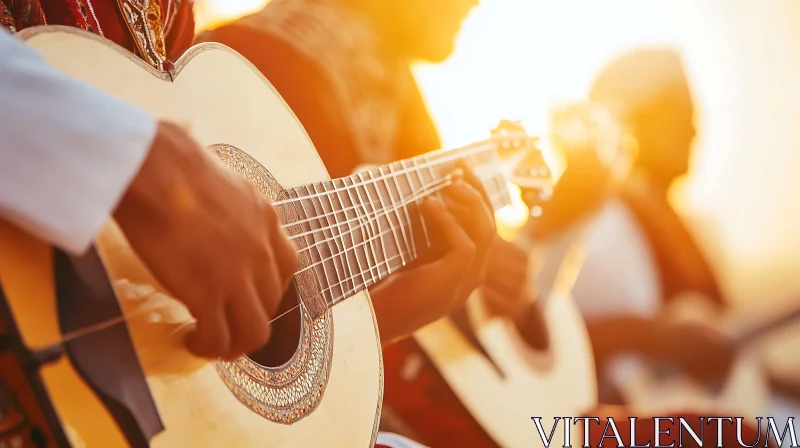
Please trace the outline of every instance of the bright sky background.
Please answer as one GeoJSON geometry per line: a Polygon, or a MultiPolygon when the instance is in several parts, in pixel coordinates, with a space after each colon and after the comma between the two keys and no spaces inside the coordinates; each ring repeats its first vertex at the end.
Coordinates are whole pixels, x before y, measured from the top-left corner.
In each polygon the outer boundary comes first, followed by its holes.
{"type": "MultiPolygon", "coordinates": [[[[800,132],[797,127],[800,107],[800,0],[483,0],[465,23],[455,54],[443,64],[417,67],[418,80],[446,146],[460,145],[484,138],[500,118],[522,119],[531,133],[545,135],[549,109],[562,101],[583,98],[594,75],[615,55],[640,45],[659,44],[675,45],[683,50],[698,107],[697,126],[699,130],[692,176],[674,197],[684,213],[698,223],[698,232],[717,263],[717,268],[735,300],[756,303],[766,296],[780,297],[800,291],[800,207],[800,132]]],[[[199,26],[261,8],[266,0],[195,0],[199,26]]]]}

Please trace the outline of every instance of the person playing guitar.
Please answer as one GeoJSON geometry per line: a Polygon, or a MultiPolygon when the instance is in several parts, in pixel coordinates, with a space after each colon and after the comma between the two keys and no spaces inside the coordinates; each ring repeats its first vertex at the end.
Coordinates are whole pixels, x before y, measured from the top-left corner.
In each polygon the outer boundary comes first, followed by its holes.
{"type": "MultiPolygon", "coordinates": [[[[225,25],[199,34],[198,40],[225,44],[242,54],[256,66],[274,86],[298,117],[318,151],[330,175],[335,177],[348,175],[363,165],[384,163],[420,154],[441,147],[439,136],[411,71],[411,63],[418,60],[435,62],[444,60],[452,53],[456,36],[465,17],[479,3],[475,0],[446,0],[433,3],[425,0],[272,0],[261,10],[225,25]]],[[[396,354],[416,343],[405,336],[443,316],[438,303],[464,304],[473,288],[440,288],[426,279],[437,276],[419,277],[409,271],[390,278],[370,289],[384,344],[384,361],[386,368],[386,399],[383,415],[392,414],[393,397],[403,395],[403,385],[394,381],[396,354]],[[402,283],[406,301],[400,300],[402,283]],[[416,285],[415,289],[405,288],[411,284],[416,285]]],[[[507,244],[496,236],[490,245],[478,246],[480,251],[508,253],[507,244]]],[[[461,225],[469,228],[472,218],[465,214],[459,216],[461,225]]],[[[511,282],[522,286],[525,276],[517,276],[511,282]]],[[[494,307],[499,311],[510,308],[501,303],[494,307]]],[[[386,429],[401,431],[391,424],[386,429]]]]}
{"type": "MultiPolygon", "coordinates": [[[[409,64],[416,60],[441,61],[451,54],[460,23],[478,1],[472,0],[450,0],[437,2],[435,6],[423,0],[380,2],[368,0],[273,0],[261,10],[218,28],[200,33],[197,40],[224,44],[245,55],[273,85],[295,113],[317,149],[330,175],[336,177],[349,175],[361,165],[385,163],[421,154],[441,147],[435,127],[412,75],[409,64]]],[[[370,289],[378,318],[382,342],[394,341],[443,316],[439,302],[463,303],[472,288],[441,288],[419,277],[411,270],[389,279],[370,289]],[[405,294],[406,300],[397,300],[405,294]]],[[[470,230],[474,222],[468,214],[459,215],[461,225],[470,230]]],[[[478,245],[479,251],[485,255],[488,245],[478,245]]]]}
{"type": "Polygon", "coordinates": [[[668,202],[668,190],[675,179],[687,173],[692,143],[696,132],[692,123],[693,109],[690,90],[679,55],[671,50],[647,49],[622,56],[614,61],[600,74],[591,90],[590,99],[609,108],[636,141],[638,150],[630,175],[620,190],[617,199],[607,204],[591,230],[586,262],[576,282],[574,294],[585,313],[595,351],[598,372],[602,374],[616,356],[627,351],[668,359],[703,381],[723,378],[733,361],[733,351],[719,334],[703,325],[673,325],[662,316],[661,308],[687,293],[702,298],[702,302],[720,311],[726,307],[725,299],[711,266],[685,224],[668,202]]]}
{"type": "MultiPolygon", "coordinates": [[[[297,266],[297,255],[280,227],[274,207],[245,181],[222,168],[177,125],[159,121],[147,113],[55,71],[34,52],[5,32],[0,30],[0,52],[5,60],[0,70],[0,96],[11,113],[0,125],[5,143],[0,158],[0,215],[29,233],[71,254],[85,253],[102,224],[112,215],[139,256],[173,296],[181,299],[198,321],[195,330],[187,339],[188,348],[199,356],[231,359],[263,346],[270,337],[270,321],[297,266]]],[[[495,233],[493,220],[474,175],[466,167],[445,192],[446,203],[432,199],[422,206],[441,242],[432,256],[383,283],[386,296],[420,301],[420,286],[438,285],[427,297],[434,299],[408,307],[375,307],[391,338],[399,336],[460,306],[480,280],[488,245],[495,233]],[[402,310],[426,309],[426,314],[416,320],[398,319],[405,327],[393,326],[387,315],[402,310]]],[[[149,2],[143,11],[136,2],[61,0],[2,2],[2,25],[11,32],[30,26],[50,24],[73,26],[105,36],[135,53],[156,69],[169,70],[170,60],[185,51],[192,29],[191,2],[149,2]]],[[[390,303],[381,299],[381,288],[374,288],[375,303],[390,303]]]]}

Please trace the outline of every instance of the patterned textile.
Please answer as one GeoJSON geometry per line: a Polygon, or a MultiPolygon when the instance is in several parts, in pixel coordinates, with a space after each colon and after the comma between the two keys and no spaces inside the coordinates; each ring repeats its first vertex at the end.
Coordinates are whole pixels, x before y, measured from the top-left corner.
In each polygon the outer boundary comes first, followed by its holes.
{"type": "MultiPolygon", "coordinates": [[[[1,5],[0,24],[12,32],[39,25],[62,25],[73,26],[106,37],[140,56],[145,62],[160,70],[169,53],[165,43],[168,39],[173,26],[178,22],[186,22],[180,18],[191,14],[192,0],[2,0],[1,5]]],[[[181,32],[185,33],[187,27],[180,26],[181,32]]],[[[191,42],[191,35],[182,41],[191,42]]]]}
{"type": "Polygon", "coordinates": [[[43,25],[47,23],[41,6],[38,0],[3,0],[0,4],[2,8],[2,18],[0,18],[0,23],[12,32],[14,32],[29,26],[39,25],[43,25]]]}

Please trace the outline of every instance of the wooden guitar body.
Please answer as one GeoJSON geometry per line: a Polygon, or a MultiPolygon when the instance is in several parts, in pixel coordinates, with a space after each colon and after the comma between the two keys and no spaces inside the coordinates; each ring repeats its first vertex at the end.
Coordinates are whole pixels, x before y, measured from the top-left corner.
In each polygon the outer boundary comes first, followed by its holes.
{"type": "MultiPolygon", "coordinates": [[[[664,371],[656,365],[641,358],[629,357],[613,365],[619,379],[617,386],[626,402],[635,412],[650,415],[665,415],[671,412],[688,411],[707,415],[725,413],[754,418],[764,414],[771,396],[768,378],[758,345],[748,340],[743,340],[727,378],[716,386],[705,385],[674,369],[664,371]]],[[[735,341],[743,325],[747,326],[747,320],[735,314],[723,315],[709,307],[702,298],[687,294],[676,298],[666,305],[667,318],[680,322],[696,322],[715,325],[720,332],[735,341]]]]}
{"type": "MultiPolygon", "coordinates": [[[[453,317],[444,318],[414,333],[412,341],[385,348],[386,383],[385,411],[396,415],[399,431],[404,429],[424,443],[439,446],[444,443],[464,446],[541,447],[545,446],[531,417],[540,417],[546,435],[550,433],[555,417],[579,416],[596,406],[596,381],[591,347],[581,314],[568,293],[576,271],[569,263],[580,265],[580,254],[572,251],[573,260],[564,260],[567,264],[559,273],[558,282],[538,308],[547,334],[547,350],[538,350],[524,341],[513,322],[492,316],[488,313],[478,291],[468,301],[466,313],[470,329],[466,332],[463,325],[457,325],[453,317]],[[432,409],[419,417],[411,411],[415,409],[432,409]],[[474,339],[467,334],[472,331],[474,339]]],[[[572,440],[579,440],[581,425],[571,425],[572,440]]],[[[558,252],[565,249],[557,244],[549,249],[558,252]]],[[[563,434],[563,423],[559,423],[557,434],[563,434]]]]}
{"type": "MultiPolygon", "coordinates": [[[[111,221],[96,244],[117,295],[138,359],[164,428],[151,440],[152,447],[227,447],[324,446],[361,447],[374,445],[383,392],[381,346],[368,293],[362,291],[316,318],[303,314],[302,338],[294,357],[284,365],[266,368],[245,357],[233,362],[201,360],[190,355],[183,347],[182,336],[192,318],[178,302],[168,297],[131,250],[118,228],[111,221]]],[[[25,30],[19,34],[57,68],[166,119],[185,125],[199,142],[212,148],[229,166],[258,185],[263,193],[275,199],[284,188],[330,179],[301,125],[267,81],[239,55],[217,44],[196,45],[178,61],[172,74],[155,71],[126,51],[94,35],[71,28],[50,26],[25,30]]],[[[0,223],[0,280],[5,301],[23,346],[32,352],[58,345],[64,336],[59,314],[53,250],[8,224],[0,223]]],[[[44,363],[38,371],[41,389],[52,404],[55,419],[64,427],[72,446],[103,447],[129,446],[124,433],[71,358],[62,354],[56,361],[44,363]]],[[[103,272],[82,272],[77,268],[77,278],[105,278],[103,272]]],[[[45,422],[44,411],[34,410],[29,417],[38,422],[45,422]]],[[[17,397],[24,407],[34,396],[27,392],[17,397]]],[[[99,369],[114,359],[94,360],[99,369]]]]}
{"type": "MultiPolygon", "coordinates": [[[[541,447],[545,445],[532,418],[539,416],[545,435],[549,436],[555,417],[578,417],[590,412],[597,404],[597,383],[592,347],[582,315],[570,293],[583,262],[583,241],[587,222],[597,209],[592,203],[576,206],[580,196],[559,198],[579,213],[558,214],[547,227],[548,242],[535,244],[531,239],[532,229],[541,235],[541,221],[532,218],[517,236],[515,244],[530,253],[529,290],[536,292],[537,302],[523,324],[491,315],[486,308],[478,289],[469,300],[465,311],[438,321],[416,332],[412,340],[384,350],[386,385],[384,422],[435,446],[450,444],[474,447],[541,447]],[[544,337],[535,346],[519,330],[543,329],[544,337]],[[419,417],[416,409],[436,409],[419,417]]],[[[559,118],[558,135],[563,145],[581,150],[592,148],[605,157],[596,164],[579,163],[585,170],[571,179],[581,179],[581,188],[599,204],[625,174],[628,160],[620,126],[598,105],[580,102],[564,110],[559,118]]],[[[530,209],[542,212],[542,203],[556,202],[555,195],[569,193],[570,188],[557,193],[549,180],[542,184],[540,154],[532,152],[515,161],[512,178],[522,191],[522,198],[530,209]]],[[[571,425],[571,440],[582,440],[582,425],[571,425]]],[[[559,422],[555,437],[563,436],[563,422],[559,422]]]]}

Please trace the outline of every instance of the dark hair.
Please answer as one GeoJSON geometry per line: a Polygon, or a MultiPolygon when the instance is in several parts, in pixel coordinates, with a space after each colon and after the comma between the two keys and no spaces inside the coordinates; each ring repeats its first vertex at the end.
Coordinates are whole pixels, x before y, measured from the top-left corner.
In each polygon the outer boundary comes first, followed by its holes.
{"type": "Polygon", "coordinates": [[[689,91],[689,86],[682,58],[676,50],[665,48],[649,48],[636,50],[623,55],[614,60],[602,70],[590,89],[590,99],[603,104],[616,114],[618,119],[625,121],[632,115],[647,107],[667,92],[676,90],[689,91]]]}

